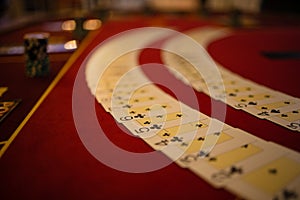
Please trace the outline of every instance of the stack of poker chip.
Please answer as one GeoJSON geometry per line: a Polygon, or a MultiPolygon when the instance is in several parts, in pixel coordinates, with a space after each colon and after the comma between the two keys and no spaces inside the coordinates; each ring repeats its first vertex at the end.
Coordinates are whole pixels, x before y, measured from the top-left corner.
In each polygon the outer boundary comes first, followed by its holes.
{"type": "Polygon", "coordinates": [[[29,77],[36,77],[45,76],[49,74],[49,60],[47,52],[47,48],[49,35],[48,33],[29,33],[24,36],[24,50],[26,62],[26,75],[29,77]]]}

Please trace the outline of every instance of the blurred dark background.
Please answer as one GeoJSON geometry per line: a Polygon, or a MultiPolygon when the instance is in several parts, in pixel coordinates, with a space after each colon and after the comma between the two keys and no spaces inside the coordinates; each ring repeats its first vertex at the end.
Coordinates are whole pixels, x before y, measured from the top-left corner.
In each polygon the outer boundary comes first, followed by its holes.
{"type": "Polygon", "coordinates": [[[299,0],[225,0],[227,1],[221,0],[0,0],[0,30],[22,23],[53,18],[58,19],[82,16],[93,16],[102,18],[113,13],[130,14],[140,13],[145,14],[167,13],[178,14],[198,14],[207,17],[211,17],[217,15],[229,16],[233,13],[237,13],[240,15],[246,15],[254,17],[276,16],[278,17],[273,19],[284,18],[296,20],[300,14],[299,0]]]}

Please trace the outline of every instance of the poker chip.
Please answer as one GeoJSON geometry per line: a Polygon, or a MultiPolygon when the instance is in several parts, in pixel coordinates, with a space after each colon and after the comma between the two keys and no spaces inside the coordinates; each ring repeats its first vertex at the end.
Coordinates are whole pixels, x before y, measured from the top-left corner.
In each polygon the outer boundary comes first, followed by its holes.
{"type": "Polygon", "coordinates": [[[26,62],[25,66],[26,68],[26,75],[29,77],[34,77],[47,76],[49,73],[50,67],[49,60],[47,52],[47,47],[48,43],[49,33],[29,33],[24,36],[24,51],[26,62]]]}

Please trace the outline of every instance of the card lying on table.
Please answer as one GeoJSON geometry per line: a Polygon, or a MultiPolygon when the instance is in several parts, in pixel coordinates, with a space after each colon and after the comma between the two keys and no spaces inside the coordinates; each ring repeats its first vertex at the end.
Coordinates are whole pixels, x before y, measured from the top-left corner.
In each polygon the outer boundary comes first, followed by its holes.
{"type": "Polygon", "coordinates": [[[0,122],[2,122],[7,116],[21,101],[21,99],[16,99],[18,100],[6,100],[0,101],[0,122]]]}
{"type": "MultiPolygon", "coordinates": [[[[138,52],[135,51],[118,58],[107,67],[100,80],[94,78],[92,73],[86,75],[87,80],[97,100],[114,118],[118,122],[125,126],[131,134],[140,138],[155,150],[163,153],[181,167],[189,170],[215,187],[227,189],[238,196],[249,199],[294,199],[299,198],[300,168],[300,154],[277,144],[263,140],[247,132],[224,123],[184,104],[163,91],[143,74],[141,67],[133,68],[138,65],[138,52]]],[[[171,64],[174,74],[186,83],[190,82],[194,88],[209,95],[209,86],[214,92],[214,96],[210,97],[220,100],[237,109],[243,110],[262,119],[266,118],[278,124],[295,127],[299,121],[300,99],[270,89],[243,78],[221,67],[219,69],[223,81],[214,80],[213,74],[208,73],[209,80],[205,81],[191,68],[184,61],[172,54],[168,54],[169,57],[163,57],[171,64]]],[[[90,72],[98,70],[100,66],[91,64],[86,66],[90,72]]],[[[97,55],[97,59],[101,60],[101,56],[97,55]]],[[[187,55],[191,57],[193,52],[187,55]]]]}
{"type": "MultiPolygon", "coordinates": [[[[184,48],[184,44],[180,44],[180,37],[174,37],[165,44],[166,48],[176,50],[179,46],[181,49],[181,54],[180,56],[170,52],[163,52],[162,57],[164,63],[176,77],[186,84],[190,84],[197,91],[202,92],[215,99],[219,100],[236,109],[242,110],[259,118],[268,120],[291,130],[300,131],[300,116],[299,112],[300,108],[300,99],[264,86],[256,83],[228,70],[219,64],[215,64],[222,80],[214,79],[211,77],[206,68],[200,67],[205,64],[200,59],[200,52],[196,53],[184,48]],[[198,65],[193,65],[183,58],[193,58],[193,61],[198,65]]],[[[224,32],[223,28],[215,27],[210,29],[204,28],[188,32],[187,35],[192,38],[204,47],[206,47],[214,35],[218,38],[228,35],[228,32],[224,32]]]]}
{"type": "Polygon", "coordinates": [[[0,87],[0,98],[8,89],[8,87],[0,87]]]}
{"type": "MultiPolygon", "coordinates": [[[[233,180],[227,184],[226,188],[236,194],[245,198],[250,199],[299,199],[300,195],[300,158],[298,153],[293,151],[287,150],[284,154],[282,153],[272,158],[265,157],[266,161],[260,166],[250,170],[247,174],[243,175],[240,179],[233,180]]],[[[272,154],[275,155],[275,152],[272,154]]]]}

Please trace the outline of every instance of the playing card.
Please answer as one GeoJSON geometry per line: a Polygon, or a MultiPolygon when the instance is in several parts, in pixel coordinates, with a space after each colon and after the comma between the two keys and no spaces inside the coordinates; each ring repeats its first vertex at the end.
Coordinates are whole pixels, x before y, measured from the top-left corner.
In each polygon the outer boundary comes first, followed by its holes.
{"type": "Polygon", "coordinates": [[[230,185],[233,181],[241,176],[271,160],[273,160],[286,153],[282,149],[267,142],[257,138],[257,140],[245,143],[239,146],[219,153],[213,151],[207,156],[203,159],[201,159],[197,162],[195,162],[188,167],[195,173],[206,180],[214,186],[217,187],[223,187],[227,185],[230,185]]]}
{"type": "Polygon", "coordinates": [[[18,100],[6,100],[0,101],[0,122],[2,122],[9,114],[21,101],[21,99],[16,99],[18,100]]]}
{"type": "Polygon", "coordinates": [[[95,95],[98,102],[101,103],[108,112],[110,107],[110,100],[126,100],[130,99],[131,95],[137,90],[146,85],[151,85],[151,81],[147,78],[139,67],[136,67],[136,58],[135,54],[130,53],[122,56],[112,63],[110,65],[103,73],[99,80],[94,79],[93,84],[96,84],[95,95]]]}
{"type": "Polygon", "coordinates": [[[122,108],[115,108],[111,110],[111,112],[115,119],[116,120],[120,123],[122,123],[126,121],[135,120],[144,118],[148,118],[151,116],[157,116],[157,118],[165,118],[166,113],[174,112],[178,111],[178,113],[181,109],[179,104],[172,104],[171,102],[167,102],[165,103],[158,103],[153,105],[149,105],[141,106],[134,104],[133,103],[131,107],[129,104],[125,104],[122,108]]]}
{"type": "Polygon", "coordinates": [[[259,161],[259,166],[253,167],[237,179],[235,179],[226,185],[226,189],[227,189],[244,198],[249,199],[290,199],[299,199],[300,189],[300,153],[291,151],[286,151],[279,147],[280,146],[272,146],[278,149],[270,153],[268,157],[261,158],[259,161]]]}
{"type": "Polygon", "coordinates": [[[223,76],[223,79],[217,82],[210,83],[206,86],[201,86],[204,88],[203,91],[215,99],[220,100],[224,102],[230,102],[230,100],[235,99],[238,95],[242,95],[246,93],[246,94],[250,92],[255,93],[258,89],[254,85],[250,84],[251,82],[246,80],[240,79],[235,78],[237,77],[224,78],[223,76]],[[212,94],[211,90],[212,91],[214,92],[212,94]]]}
{"type": "MultiPolygon", "coordinates": [[[[174,145],[185,146],[192,140],[198,137],[204,137],[207,132],[208,132],[209,120],[206,116],[200,116],[201,120],[189,122],[184,124],[180,124],[172,127],[165,128],[152,137],[143,139],[152,147],[157,150],[162,150],[167,147],[166,146],[170,145],[174,145]]],[[[186,148],[182,148],[183,151],[186,148]]]]}
{"type": "MultiPolygon", "coordinates": [[[[228,70],[218,63],[210,63],[211,67],[210,68],[206,67],[200,58],[201,51],[197,54],[190,48],[186,48],[180,37],[175,37],[167,41],[165,45],[168,49],[177,49],[180,47],[179,55],[165,51],[162,52],[162,60],[174,75],[185,83],[192,85],[195,90],[202,92],[217,100],[219,100],[237,109],[241,109],[260,118],[270,118],[271,121],[284,126],[293,130],[298,130],[299,124],[297,121],[285,120],[285,114],[281,118],[277,116],[272,118],[272,116],[279,113],[287,112],[288,106],[284,104],[289,101],[292,104],[300,103],[300,100],[289,95],[271,89],[240,76],[228,70]],[[214,70],[212,66],[216,66],[219,74],[214,70]]],[[[195,29],[186,33],[205,48],[211,40],[228,35],[228,30],[212,27],[206,27],[199,30],[195,29]]]]}
{"type": "MultiPolygon", "coordinates": [[[[126,128],[130,130],[133,134],[137,135],[142,138],[148,138],[155,135],[160,131],[164,130],[168,130],[172,127],[176,127],[180,128],[180,125],[185,124],[192,123],[196,121],[200,121],[207,118],[207,116],[202,114],[195,110],[188,108],[189,109],[184,109],[180,112],[171,113],[167,113],[160,116],[162,117],[157,117],[157,115],[154,115],[150,114],[150,119],[149,117],[145,120],[144,118],[140,118],[135,120],[127,121],[123,122],[126,128]]],[[[174,128],[174,130],[179,130],[176,128],[174,128]]]]}
{"type": "Polygon", "coordinates": [[[243,145],[256,141],[258,138],[243,131],[239,129],[232,128],[225,125],[222,131],[218,131],[214,133],[203,135],[194,139],[190,141],[185,141],[186,145],[181,145],[177,147],[181,148],[184,152],[181,157],[176,161],[180,166],[187,167],[194,165],[200,161],[205,157],[209,155],[217,155],[243,145]]]}
{"type": "Polygon", "coordinates": [[[140,120],[150,120],[146,117],[157,117],[156,121],[161,120],[168,116],[167,113],[190,113],[195,111],[182,103],[177,101],[173,98],[167,94],[162,93],[160,89],[155,90],[151,90],[153,91],[148,94],[147,92],[145,95],[135,95],[131,98],[127,100],[122,99],[122,100],[116,99],[118,100],[113,100],[111,106],[110,111],[116,120],[121,123],[125,121],[132,120],[138,120],[141,118],[140,120]]]}
{"type": "Polygon", "coordinates": [[[264,103],[259,105],[249,106],[246,109],[245,107],[245,111],[250,113],[255,116],[264,119],[273,116],[286,113],[294,110],[300,109],[300,103],[299,99],[294,98],[292,99],[279,99],[275,101],[268,103],[264,103]]]}
{"type": "MultiPolygon", "coordinates": [[[[194,79],[198,79],[198,77],[193,78],[195,77],[194,76],[193,72],[192,72],[185,70],[184,70],[180,68],[178,69],[179,68],[168,67],[167,65],[167,68],[176,78],[180,80],[187,85],[189,85],[194,79]]],[[[193,69],[190,70],[193,71],[193,69]]]]}
{"type": "Polygon", "coordinates": [[[165,103],[174,100],[171,96],[165,93],[160,89],[156,86],[152,84],[147,84],[136,89],[132,89],[132,91],[131,91],[127,89],[123,90],[119,90],[113,91],[114,92],[110,95],[106,95],[102,94],[100,99],[99,100],[104,107],[110,112],[110,111],[123,108],[126,109],[133,107],[139,107],[152,104],[150,105],[165,103]]]}
{"type": "Polygon", "coordinates": [[[271,91],[262,91],[254,92],[250,91],[252,92],[243,93],[236,95],[237,96],[227,98],[227,104],[237,109],[247,109],[247,107],[249,107],[266,103],[266,102],[275,101],[277,100],[275,99],[282,99],[282,98],[278,93],[271,91]]]}
{"type": "MultiPolygon", "coordinates": [[[[170,121],[172,117],[177,117],[178,119],[187,114],[191,117],[193,113],[198,113],[193,109],[180,102],[168,97],[164,98],[164,95],[155,95],[154,97],[158,96],[160,98],[154,98],[145,102],[129,102],[129,104],[122,105],[121,107],[113,107],[111,111],[112,114],[117,121],[121,123],[125,121],[134,120],[138,120],[142,124],[147,121],[157,122],[167,120],[165,121],[170,121]],[[153,117],[150,121],[149,117],[153,117]]],[[[142,98],[136,98],[139,99],[144,99],[142,98]]]]}
{"type": "Polygon", "coordinates": [[[298,131],[300,131],[300,113],[299,104],[296,104],[294,108],[286,112],[283,112],[280,114],[267,118],[267,120],[269,120],[275,123],[283,126],[291,130],[298,131]]]}

